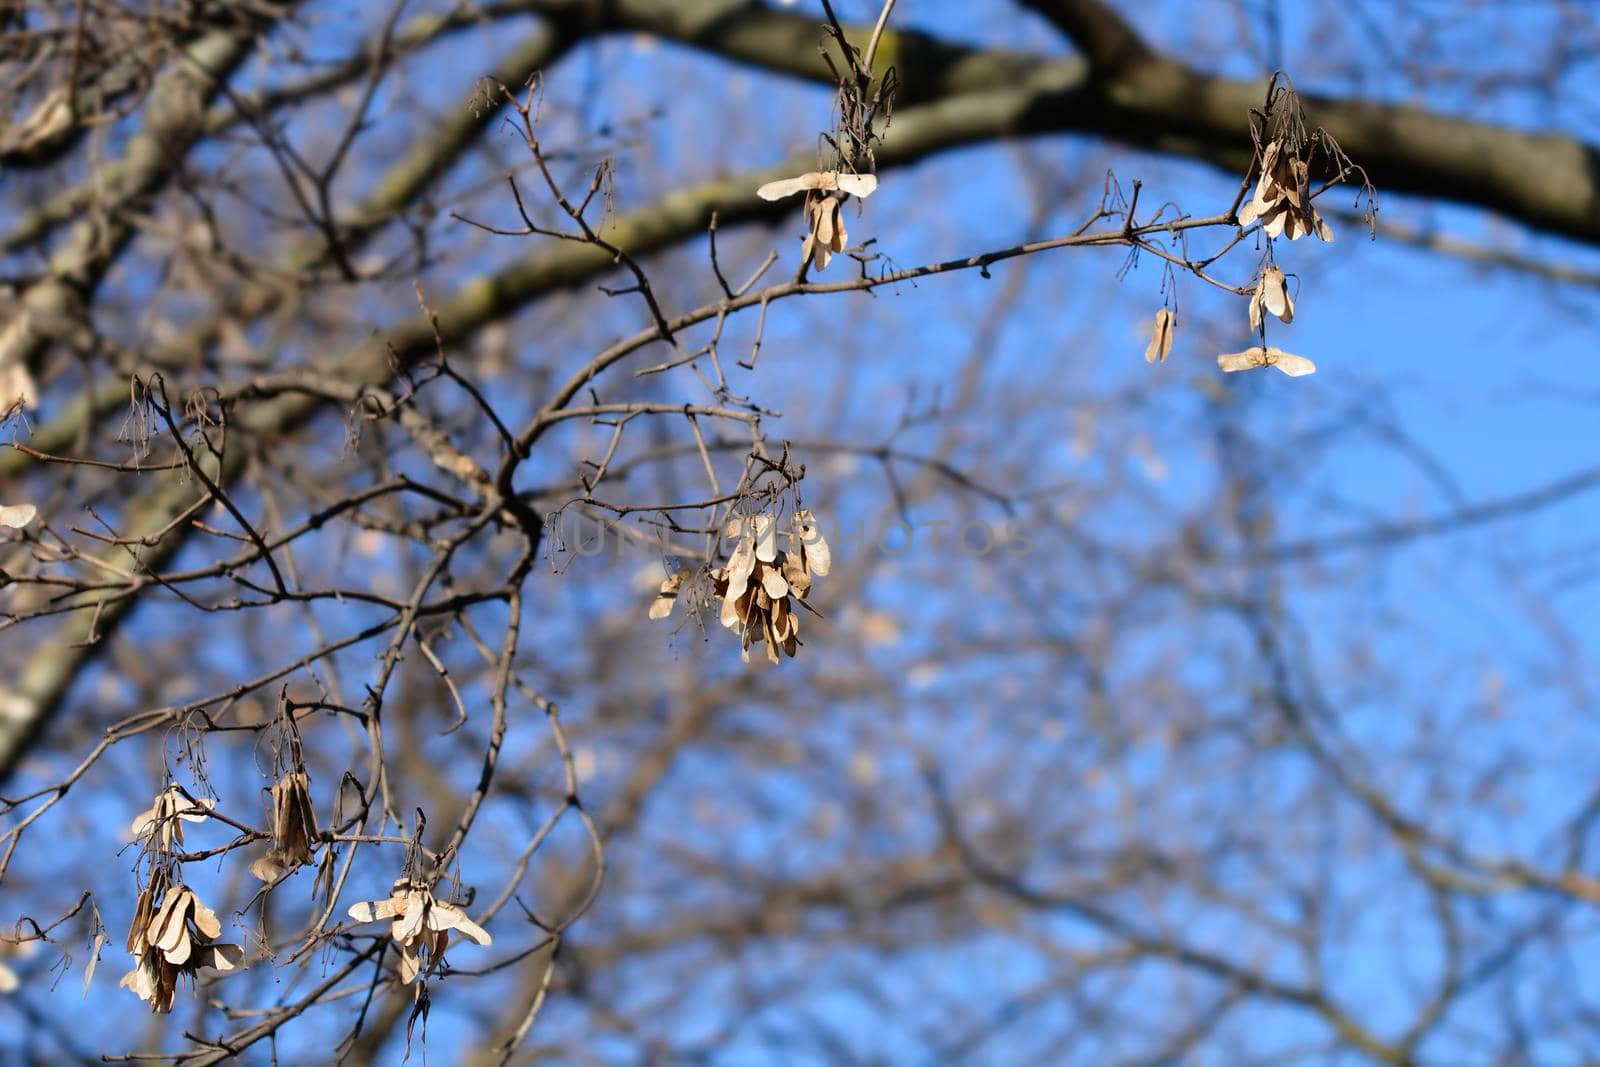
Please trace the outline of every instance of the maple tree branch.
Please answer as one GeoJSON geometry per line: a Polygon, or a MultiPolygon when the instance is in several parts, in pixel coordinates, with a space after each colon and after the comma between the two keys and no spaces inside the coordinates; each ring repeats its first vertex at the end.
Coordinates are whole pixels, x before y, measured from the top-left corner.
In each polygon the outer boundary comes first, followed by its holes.
{"type": "Polygon", "coordinates": [[[1098,0],[1022,0],[1024,5],[1037,11],[1070,38],[1096,72],[1120,69],[1150,57],[1151,49],[1134,29],[1109,5],[1098,0]]]}
{"type": "MultiPolygon", "coordinates": [[[[913,31],[886,29],[879,48],[884,62],[895,65],[904,88],[901,103],[975,91],[1009,93],[1006,120],[975,140],[1044,133],[1089,133],[1124,144],[1206,162],[1241,174],[1251,162],[1248,140],[1239,137],[1245,114],[1261,104],[1259,82],[1212,75],[1150,49],[1133,62],[1107,65],[1104,57],[1124,54],[1131,32],[1106,5],[1088,0],[1037,0],[1037,5],[1050,9],[1092,58],[1058,59],[1012,51],[961,46],[913,31]]],[[[1360,161],[1380,189],[1485,207],[1534,228],[1600,245],[1600,148],[1568,135],[1530,131],[1448,115],[1425,108],[1306,93],[1302,98],[1311,121],[1335,132],[1344,151],[1360,161]]],[[[650,32],[774,72],[826,83],[832,77],[814,48],[820,33],[815,19],[738,0],[615,0],[603,15],[611,29],[650,32]]],[[[865,41],[871,27],[846,27],[846,32],[865,41]]],[[[541,7],[556,11],[571,5],[547,0],[541,7]]]]}

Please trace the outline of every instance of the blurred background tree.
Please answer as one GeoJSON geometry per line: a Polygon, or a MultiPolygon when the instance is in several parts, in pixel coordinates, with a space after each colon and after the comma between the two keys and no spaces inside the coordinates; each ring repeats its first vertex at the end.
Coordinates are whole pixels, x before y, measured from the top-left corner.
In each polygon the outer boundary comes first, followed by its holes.
{"type": "Polygon", "coordinates": [[[0,407],[9,412],[0,478],[0,1054],[7,1062],[396,1063],[408,1054],[447,1063],[970,1064],[1583,1064],[1597,1059],[1595,762],[1596,290],[1600,285],[1600,17],[1581,0],[1026,2],[657,0],[154,0],[0,4],[0,407]],[[756,516],[812,510],[833,556],[796,612],[802,645],[775,667],[718,625],[729,562],[756,516]],[[1309,181],[1333,244],[1236,227],[1266,148],[1294,124],[1277,70],[1361,173],[1311,151],[1309,181]],[[817,169],[878,174],[871,198],[763,200],[760,185],[817,169]],[[1266,342],[1316,361],[1314,377],[1221,373],[1215,357],[1266,342]],[[1268,265],[1285,270],[1295,323],[1251,327],[1249,299],[1268,265]],[[849,228],[827,270],[802,268],[800,240],[821,214],[849,228]],[[1157,308],[1177,313],[1169,357],[1142,361],[1157,308]]]}

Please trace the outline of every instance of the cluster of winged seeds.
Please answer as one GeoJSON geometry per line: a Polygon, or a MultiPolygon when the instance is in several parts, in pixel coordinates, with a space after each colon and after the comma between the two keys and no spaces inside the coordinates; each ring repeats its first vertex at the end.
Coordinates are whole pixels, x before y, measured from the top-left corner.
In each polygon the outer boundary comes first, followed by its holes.
{"type": "Polygon", "coordinates": [[[841,252],[847,247],[848,237],[842,214],[844,197],[852,195],[864,199],[877,188],[876,175],[824,171],[806,173],[793,178],[767,183],[757,190],[758,196],[769,201],[781,199],[802,191],[806,193],[804,209],[809,231],[802,247],[802,260],[811,262],[817,271],[826,268],[833,254],[841,252]]]}
{"type": "Polygon", "coordinates": [[[193,977],[201,968],[226,973],[240,968],[244,958],[240,946],[217,943],[222,927],[215,913],[187,886],[172,884],[176,864],[168,861],[174,845],[184,844],[183,822],[203,822],[216,804],[208,798],[192,798],[174,783],[156,797],[151,807],[134,819],[130,828],[135,837],[145,840],[147,850],[163,861],[153,865],[148,881],[140,891],[126,944],[136,966],[121,979],[120,985],[150,1003],[155,1013],[171,1012],[179,976],[193,977]]]}
{"type": "MultiPolygon", "coordinates": [[[[768,661],[781,662],[780,651],[794,658],[800,645],[797,607],[803,605],[815,578],[829,574],[831,553],[812,512],[798,509],[792,516],[791,528],[783,534],[788,548],[778,549],[778,520],[769,514],[732,518],[723,533],[736,544],[726,564],[710,572],[713,596],[720,602],[719,621],[740,637],[742,658],[748,663],[751,644],[765,644],[768,661]]],[[[687,572],[678,571],[663,582],[649,615],[657,619],[669,616],[684,584],[687,572]]]]}
{"type": "Polygon", "coordinates": [[[222,927],[214,911],[207,907],[188,886],[168,886],[165,876],[154,876],[140,893],[126,946],[137,962],[119,983],[150,1003],[155,1013],[171,1012],[179,975],[193,976],[203,968],[228,973],[242,966],[244,952],[238,945],[217,943],[222,927]]]}
{"type": "Polygon", "coordinates": [[[1240,226],[1248,226],[1259,219],[1265,232],[1273,238],[1284,236],[1292,241],[1313,233],[1326,243],[1334,240],[1331,228],[1317,211],[1311,197],[1309,160],[1300,156],[1281,140],[1273,140],[1263,149],[1260,174],[1251,199],[1237,212],[1240,226]]]}
{"type": "Polygon", "coordinates": [[[1285,324],[1292,323],[1294,316],[1294,302],[1288,291],[1286,277],[1282,269],[1275,265],[1270,265],[1261,272],[1249,305],[1249,316],[1252,330],[1259,330],[1263,319],[1263,311],[1277,317],[1285,324]]]}
{"type": "Polygon", "coordinates": [[[286,872],[313,862],[315,849],[320,839],[309,790],[309,777],[304,771],[287,773],[270,788],[273,810],[272,845],[266,854],[254,861],[250,868],[252,875],[264,882],[274,882],[286,872]]]}
{"type": "Polygon", "coordinates": [[[491,943],[490,935],[470,920],[459,906],[436,900],[428,883],[403,878],[394,882],[388,900],[355,903],[348,910],[349,917],[361,923],[392,919],[391,936],[398,947],[401,979],[408,984],[435,965],[447,948],[450,931],[454,930],[480,945],[486,946],[491,943]]]}
{"type": "MultiPolygon", "coordinates": [[[[1333,241],[1332,229],[1316,209],[1311,195],[1309,155],[1297,151],[1280,138],[1270,141],[1262,152],[1259,174],[1251,198],[1240,209],[1236,218],[1242,227],[1258,222],[1269,238],[1285,237],[1291,241],[1313,234],[1325,242],[1333,241]]],[[[1316,367],[1312,360],[1265,343],[1264,316],[1270,314],[1287,324],[1293,321],[1296,309],[1283,269],[1271,262],[1259,272],[1248,308],[1251,329],[1261,335],[1262,343],[1238,352],[1221,354],[1216,358],[1222,372],[1236,372],[1270,366],[1293,378],[1315,373],[1316,367]]]]}
{"type": "Polygon", "coordinates": [[[174,842],[181,845],[184,841],[183,822],[199,822],[205,820],[216,802],[209,798],[191,798],[177,784],[172,784],[156,797],[151,807],[136,817],[130,826],[130,831],[136,839],[149,839],[150,847],[161,852],[171,852],[174,842]]]}
{"type": "MultiPolygon", "coordinates": [[[[1249,318],[1252,330],[1260,333],[1265,313],[1274,315],[1287,325],[1293,321],[1295,310],[1294,301],[1288,290],[1286,276],[1280,267],[1271,264],[1261,271],[1249,303],[1249,318]]],[[[1309,359],[1269,345],[1258,345],[1240,352],[1218,355],[1218,364],[1225,373],[1270,366],[1293,378],[1313,373],[1316,365],[1309,359]]]]}

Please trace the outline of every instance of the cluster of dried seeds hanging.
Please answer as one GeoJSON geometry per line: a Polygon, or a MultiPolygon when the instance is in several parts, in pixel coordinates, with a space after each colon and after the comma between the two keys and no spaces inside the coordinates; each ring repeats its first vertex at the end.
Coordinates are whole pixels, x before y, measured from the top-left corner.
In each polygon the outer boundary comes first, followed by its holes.
{"type": "Polygon", "coordinates": [[[1259,220],[1264,231],[1271,237],[1285,236],[1292,241],[1313,233],[1326,243],[1333,240],[1332,230],[1312,203],[1309,160],[1301,157],[1281,140],[1272,140],[1262,152],[1261,169],[1252,197],[1240,209],[1237,216],[1240,226],[1248,226],[1259,220]]]}
{"type": "Polygon", "coordinates": [[[1248,312],[1251,329],[1261,336],[1263,343],[1238,353],[1226,353],[1218,356],[1219,367],[1225,372],[1235,372],[1270,366],[1293,378],[1315,373],[1315,364],[1309,359],[1266,344],[1263,328],[1264,313],[1274,315],[1286,324],[1292,323],[1295,312],[1294,300],[1289,292],[1284,271],[1274,264],[1266,266],[1260,273],[1249,303],[1248,312]]]}
{"type": "Polygon", "coordinates": [[[806,192],[805,211],[809,231],[802,247],[802,260],[811,262],[817,271],[826,268],[833,254],[842,252],[847,245],[848,237],[842,213],[845,196],[852,195],[864,199],[877,188],[876,175],[825,171],[806,173],[793,178],[768,183],[757,189],[757,196],[770,201],[781,199],[802,191],[806,192]]]}
{"type": "Polygon", "coordinates": [[[170,1013],[179,976],[193,977],[201,968],[226,973],[237,970],[243,963],[243,951],[238,945],[217,943],[222,927],[215,913],[187,886],[171,886],[163,868],[158,868],[139,895],[126,946],[135,959],[135,967],[122,978],[120,984],[151,1004],[153,1012],[170,1013]]]}
{"type": "Polygon", "coordinates": [[[1262,271],[1249,305],[1249,316],[1252,330],[1260,330],[1263,309],[1288,324],[1294,320],[1294,302],[1288,291],[1284,272],[1273,264],[1262,271]]]}
{"type": "MultiPolygon", "coordinates": [[[[751,644],[765,643],[767,659],[776,664],[781,661],[780,651],[794,658],[799,646],[798,608],[809,594],[814,578],[829,574],[832,555],[813,514],[808,509],[794,512],[790,530],[783,533],[789,547],[779,550],[777,520],[769,514],[733,518],[723,531],[736,545],[726,564],[710,572],[714,597],[720,601],[719,622],[740,636],[742,658],[748,663],[751,644]]],[[[669,616],[686,579],[682,570],[664,581],[649,613],[653,620],[669,616]]]]}
{"type": "Polygon", "coordinates": [[[309,790],[309,777],[304,771],[287,773],[270,788],[273,811],[272,845],[266,853],[251,864],[250,871],[255,877],[266,882],[276,881],[283,873],[313,862],[315,850],[320,838],[309,790]]]}
{"type": "MultiPolygon", "coordinates": [[[[1312,203],[1309,158],[1296,151],[1282,138],[1271,140],[1262,152],[1259,174],[1251,197],[1238,212],[1238,222],[1244,227],[1258,221],[1269,238],[1284,236],[1292,241],[1312,233],[1325,242],[1334,240],[1331,229],[1312,203]]],[[[1223,372],[1236,372],[1271,366],[1292,378],[1312,374],[1316,368],[1312,360],[1265,344],[1264,316],[1271,313],[1287,325],[1294,320],[1295,306],[1282,268],[1270,263],[1260,271],[1247,308],[1251,329],[1261,335],[1262,343],[1240,352],[1219,354],[1216,361],[1223,372]]]]}
{"type": "Polygon", "coordinates": [[[157,796],[151,807],[136,817],[130,825],[130,831],[136,839],[148,839],[149,848],[171,853],[173,843],[182,844],[184,840],[182,822],[203,822],[215,807],[215,800],[208,798],[194,798],[187,795],[181,787],[174,783],[157,796]]]}
{"type": "Polygon", "coordinates": [[[214,799],[189,797],[175,782],[158,794],[151,807],[135,818],[130,828],[134,836],[144,842],[147,852],[155,857],[148,882],[141,888],[126,944],[136,966],[121,979],[120,985],[150,1003],[156,1013],[170,1013],[179,976],[193,977],[202,968],[224,973],[236,971],[243,963],[243,951],[238,945],[217,943],[222,927],[215,913],[201,902],[191,887],[173,884],[177,864],[171,855],[174,844],[184,844],[183,822],[203,822],[215,807],[214,799]]]}
{"type": "Polygon", "coordinates": [[[362,923],[392,919],[391,936],[398,947],[401,979],[408,984],[437,964],[447,949],[450,931],[454,930],[483,947],[491,944],[491,935],[470,920],[458,905],[437,901],[427,883],[402,878],[393,883],[390,895],[386,900],[356,903],[347,910],[351,918],[362,923]]]}

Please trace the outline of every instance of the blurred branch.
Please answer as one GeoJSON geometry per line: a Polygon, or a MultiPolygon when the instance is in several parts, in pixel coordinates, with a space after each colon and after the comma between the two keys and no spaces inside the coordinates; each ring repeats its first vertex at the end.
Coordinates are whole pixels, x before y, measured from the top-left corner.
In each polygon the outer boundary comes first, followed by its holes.
{"type": "Polygon", "coordinates": [[[1081,51],[1096,74],[1123,68],[1151,56],[1151,50],[1134,29],[1109,5],[1096,0],[1022,0],[1024,5],[1037,11],[1066,34],[1081,51]]]}
{"type": "MultiPolygon", "coordinates": [[[[916,33],[886,30],[880,52],[897,67],[906,102],[955,89],[1007,92],[1011,123],[987,136],[1073,132],[1092,133],[1123,144],[1198,159],[1242,175],[1251,162],[1248,140],[1240,136],[1249,111],[1262,103],[1259,82],[1215,76],[1153,51],[1135,63],[1096,68],[1090,63],[963,47],[916,33]]],[[[1302,94],[1310,120],[1335,132],[1343,149],[1364,166],[1380,189],[1480,205],[1534,228],[1600,244],[1600,149],[1570,136],[1532,132],[1450,116],[1415,106],[1302,94]]],[[[660,34],[740,61],[822,82],[831,78],[814,47],[819,35],[816,23],[807,17],[730,0],[620,0],[606,12],[612,27],[660,34]]],[[[1081,33],[1091,55],[1122,56],[1135,45],[1118,17],[1101,2],[1040,2],[1071,32],[1081,33]]],[[[851,35],[866,39],[871,27],[855,27],[851,35]]],[[[550,10],[567,6],[550,0],[550,10]]]]}
{"type": "MultiPolygon", "coordinates": [[[[1394,220],[1384,213],[1375,220],[1376,236],[1460,260],[1473,265],[1510,270],[1560,284],[1600,289],[1600,271],[1535,257],[1491,245],[1470,241],[1426,225],[1394,220]]],[[[1367,225],[1365,217],[1359,213],[1336,211],[1329,213],[1352,226],[1363,227],[1367,225]]]]}
{"type": "Polygon", "coordinates": [[[1366,529],[1280,544],[1247,556],[1251,563],[1281,563],[1305,560],[1354,549],[1392,546],[1430,537],[1443,535],[1519,516],[1564,502],[1600,487],[1600,468],[1588,468],[1544,486],[1480,504],[1467,506],[1437,517],[1383,524],[1366,529]]]}

